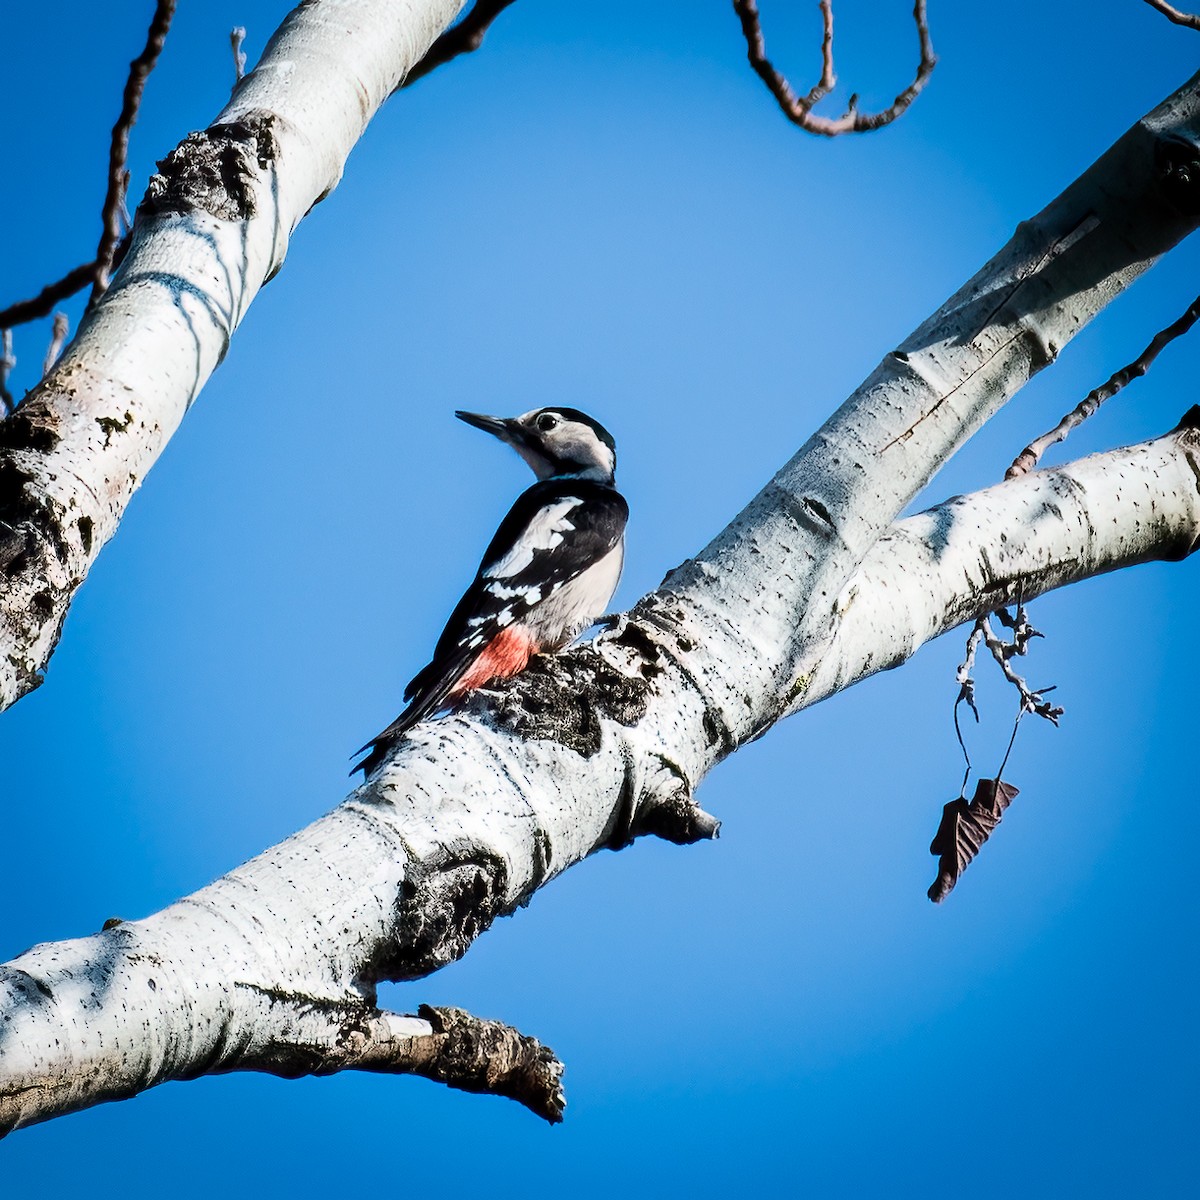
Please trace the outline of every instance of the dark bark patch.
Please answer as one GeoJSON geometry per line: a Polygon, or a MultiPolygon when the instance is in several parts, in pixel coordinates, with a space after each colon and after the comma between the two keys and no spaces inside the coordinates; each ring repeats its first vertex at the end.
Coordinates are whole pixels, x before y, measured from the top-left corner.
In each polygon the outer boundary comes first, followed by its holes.
{"type": "Polygon", "coordinates": [[[242,221],[255,216],[254,182],[257,174],[270,166],[278,149],[272,128],[276,117],[268,113],[256,113],[234,122],[213,125],[205,130],[191,134],[163,160],[158,163],[159,172],[152,177],[138,212],[149,216],[167,214],[186,215],[199,210],[223,220],[242,221]]]}
{"type": "Polygon", "coordinates": [[[1200,215],[1200,148],[1191,140],[1178,135],[1161,136],[1155,148],[1156,163],[1165,193],[1174,205],[1182,212],[1190,216],[1200,215]]]}
{"type": "Polygon", "coordinates": [[[652,682],[661,672],[656,642],[632,621],[611,641],[636,652],[639,660],[633,674],[620,670],[587,645],[563,655],[534,657],[525,671],[511,682],[494,686],[477,701],[501,724],[526,739],[554,740],[587,759],[601,749],[601,717],[628,727],[637,723],[647,710],[652,682]]]}
{"type": "Polygon", "coordinates": [[[36,403],[30,403],[0,422],[0,449],[14,451],[41,453],[52,453],[61,439],[55,426],[58,422],[49,420],[47,414],[39,409],[36,403]]]}
{"type": "Polygon", "coordinates": [[[398,901],[397,938],[363,974],[365,981],[416,979],[430,973],[461,957],[473,942],[502,913],[508,873],[502,860],[473,848],[459,854],[450,849],[443,861],[409,863],[398,901]]]}
{"type": "Polygon", "coordinates": [[[126,411],[121,419],[109,417],[101,417],[95,418],[95,422],[104,434],[104,448],[108,449],[113,433],[124,433],[133,422],[133,416],[130,411],[126,411]]]}

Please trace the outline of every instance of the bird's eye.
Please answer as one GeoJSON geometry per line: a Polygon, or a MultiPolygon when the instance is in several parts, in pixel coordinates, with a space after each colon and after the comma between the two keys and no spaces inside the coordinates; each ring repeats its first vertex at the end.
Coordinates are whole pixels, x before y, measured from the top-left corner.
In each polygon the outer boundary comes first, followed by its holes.
{"type": "Polygon", "coordinates": [[[539,431],[545,433],[550,431],[557,425],[558,421],[554,415],[546,413],[540,416],[537,420],[536,425],[539,431]]]}

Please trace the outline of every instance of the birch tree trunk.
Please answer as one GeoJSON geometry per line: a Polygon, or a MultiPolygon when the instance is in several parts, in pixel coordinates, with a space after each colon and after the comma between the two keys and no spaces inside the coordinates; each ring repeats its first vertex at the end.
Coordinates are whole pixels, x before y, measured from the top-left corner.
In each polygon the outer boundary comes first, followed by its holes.
{"type": "MultiPolygon", "coordinates": [[[[894,352],[718,538],[596,641],[557,658],[536,660],[522,677],[441,721],[420,725],[375,775],[329,815],[194,895],[143,921],[121,923],[93,937],[36,947],[0,970],[0,1129],[7,1130],[170,1080],[245,1068],[293,1074],[355,1068],[425,1073],[462,1086],[514,1095],[553,1120],[562,1112],[556,1065],[533,1040],[451,1010],[403,1018],[375,1007],[377,982],[417,978],[460,956],[496,916],[513,911],[548,880],[601,847],[616,848],[647,832],[685,843],[716,834],[717,822],[696,805],[693,788],[717,761],[780,718],[874,671],[902,663],[928,637],[1005,602],[1136,562],[1190,553],[1200,535],[1195,422],[1154,443],[1005,483],[893,526],[896,516],[945,459],[1123,287],[1193,228],[1198,215],[1189,174],[1200,124],[1200,82],[1195,78],[1137,125],[894,352]]],[[[179,310],[192,316],[211,307],[180,290],[179,310]]]]}
{"type": "Polygon", "coordinates": [[[190,135],[162,162],[136,215],[130,248],[108,291],[88,316],[56,367],[0,427],[0,706],[5,708],[38,685],[75,591],[124,514],[125,507],[228,348],[230,339],[262,285],[281,269],[293,229],[339,182],[344,162],[369,120],[457,13],[464,0],[312,0],[293,11],[269,42],[257,67],[238,84],[230,101],[207,129],[190,135]]]}

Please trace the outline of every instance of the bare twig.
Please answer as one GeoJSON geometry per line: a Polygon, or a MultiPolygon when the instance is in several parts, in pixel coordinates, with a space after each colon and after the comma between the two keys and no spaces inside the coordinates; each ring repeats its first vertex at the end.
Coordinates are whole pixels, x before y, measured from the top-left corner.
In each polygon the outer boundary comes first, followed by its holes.
{"type": "Polygon", "coordinates": [[[500,13],[512,4],[515,0],[476,0],[473,6],[460,21],[435,40],[425,55],[412,69],[398,86],[397,91],[409,86],[438,67],[464,53],[475,51],[480,47],[489,28],[500,13]]]}
{"type": "Polygon", "coordinates": [[[1175,8],[1163,0],[1145,0],[1150,6],[1165,16],[1174,23],[1193,29],[1200,30],[1200,16],[1183,12],[1175,8]]]}
{"type": "Polygon", "coordinates": [[[102,233],[95,258],[73,269],[60,279],[46,286],[33,298],[15,303],[0,311],[0,327],[7,328],[49,315],[56,305],[74,295],[89,284],[93,284],[92,303],[105,291],[123,239],[122,222],[126,232],[131,224],[126,204],[129,175],[126,166],[129,132],[136,118],[146,78],[154,66],[161,51],[176,5],[176,0],[159,0],[148,31],[147,44],[141,55],[132,62],[124,93],[121,115],[113,129],[110,144],[108,182],[102,213],[102,233]]]}
{"type": "Polygon", "coordinates": [[[241,81],[244,77],[247,58],[242,46],[246,36],[246,27],[238,26],[230,30],[230,41],[234,64],[236,81],[241,81]]]}
{"type": "MultiPolygon", "coordinates": [[[[820,80],[809,92],[803,103],[810,108],[836,87],[836,76],[833,55],[833,21],[832,0],[820,0],[819,6],[822,13],[824,27],[822,43],[822,72],[820,80]]],[[[760,45],[762,41],[760,31],[758,40],[760,45]]]]}
{"type": "Polygon", "coordinates": [[[749,62],[774,97],[787,118],[807,132],[830,137],[846,133],[871,131],[891,123],[905,111],[924,87],[937,61],[933,51],[926,13],[926,0],[917,0],[913,12],[919,39],[921,57],[913,82],[899,94],[888,108],[875,113],[858,112],[856,95],[850,97],[847,111],[842,117],[831,119],[814,114],[810,109],[831,90],[836,80],[833,61],[832,8],[831,0],[819,0],[825,25],[822,52],[823,66],[821,79],[804,98],[798,97],[784,76],[779,73],[767,57],[756,0],[733,0],[734,9],[739,18],[747,45],[749,62]]]}
{"type": "Polygon", "coordinates": [[[1032,690],[1023,678],[1014,671],[1010,660],[1015,656],[1025,656],[1031,640],[1044,636],[1029,623],[1026,606],[1018,602],[1015,620],[1003,607],[994,614],[1014,633],[1012,642],[1005,642],[992,628],[990,614],[976,619],[968,639],[964,659],[957,669],[956,678],[960,685],[960,691],[954,705],[953,716],[956,736],[965,760],[964,776],[960,791],[960,801],[965,804],[965,789],[970,776],[972,765],[958,717],[959,704],[967,703],[978,722],[980,718],[975,702],[975,682],[972,674],[980,642],[986,645],[1007,679],[1018,691],[1020,704],[1004,759],[997,774],[997,782],[1002,776],[1014,744],[1021,719],[1028,713],[1039,715],[1056,725],[1064,710],[1044,699],[1056,686],[1032,690]]]}
{"type": "Polygon", "coordinates": [[[54,317],[51,338],[43,362],[42,372],[43,376],[49,373],[57,360],[65,342],[69,329],[69,323],[66,314],[58,311],[54,317]]]}
{"type": "Polygon", "coordinates": [[[1015,656],[1027,654],[1029,640],[1043,636],[1029,624],[1024,605],[1019,605],[1015,622],[1005,614],[1005,619],[1014,632],[1013,642],[1006,642],[995,633],[989,617],[982,618],[979,624],[982,628],[985,643],[1007,679],[1018,691],[1021,702],[1021,713],[1032,713],[1047,719],[1057,726],[1059,717],[1065,712],[1062,707],[1052,705],[1044,696],[1055,690],[1056,685],[1039,689],[1031,689],[1023,678],[1012,668],[1011,659],[1015,656]]]}
{"type": "Polygon", "coordinates": [[[176,0],[157,0],[155,13],[148,31],[146,44],[141,54],[131,62],[123,96],[121,112],[113,128],[110,143],[108,182],[102,214],[102,232],[95,258],[95,275],[90,303],[94,303],[107,290],[114,257],[122,237],[121,218],[128,181],[126,166],[130,130],[135,123],[146,80],[156,63],[164,45],[176,7],[176,0]]]}
{"type": "Polygon", "coordinates": [[[44,287],[35,297],[15,303],[0,311],[0,327],[8,328],[50,315],[57,304],[78,292],[95,278],[95,262],[89,262],[75,268],[62,278],[44,287]]]}
{"type": "Polygon", "coordinates": [[[960,789],[960,798],[965,797],[965,790],[971,771],[971,760],[962,732],[958,715],[959,704],[966,703],[971,710],[978,725],[980,718],[975,701],[975,683],[972,674],[979,645],[985,636],[982,620],[977,620],[967,643],[964,659],[957,669],[956,678],[960,685],[960,691],[953,708],[953,718],[956,736],[963,754],[965,764],[963,780],[960,789]]]}
{"type": "Polygon", "coordinates": [[[1095,412],[1104,401],[1112,397],[1134,379],[1144,375],[1165,346],[1188,331],[1200,317],[1200,296],[1198,296],[1181,317],[1164,329],[1158,332],[1137,359],[1115,372],[1106,382],[1090,392],[1078,406],[1062,418],[1054,428],[1032,441],[1013,462],[1006,473],[1008,479],[1023,475],[1036,467],[1041,457],[1049,447],[1064,440],[1069,434],[1095,412]]]}
{"type": "Polygon", "coordinates": [[[972,674],[978,647],[984,636],[983,618],[976,622],[968,639],[964,659],[957,669],[956,679],[960,684],[960,693],[956,703],[967,703],[978,722],[979,716],[974,697],[974,682],[972,674]]]}
{"type": "Polygon", "coordinates": [[[0,333],[0,419],[8,416],[13,410],[15,406],[13,398],[8,388],[8,380],[9,374],[16,364],[13,348],[12,331],[8,328],[1,328],[0,333]]]}

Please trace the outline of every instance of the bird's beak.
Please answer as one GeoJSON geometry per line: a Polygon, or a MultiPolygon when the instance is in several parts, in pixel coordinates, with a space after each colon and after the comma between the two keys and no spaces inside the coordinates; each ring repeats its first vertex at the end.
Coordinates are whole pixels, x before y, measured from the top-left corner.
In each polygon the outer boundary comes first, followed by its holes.
{"type": "Polygon", "coordinates": [[[458,410],[455,414],[457,418],[472,426],[490,433],[509,444],[520,445],[524,441],[520,429],[515,420],[458,410]]]}

